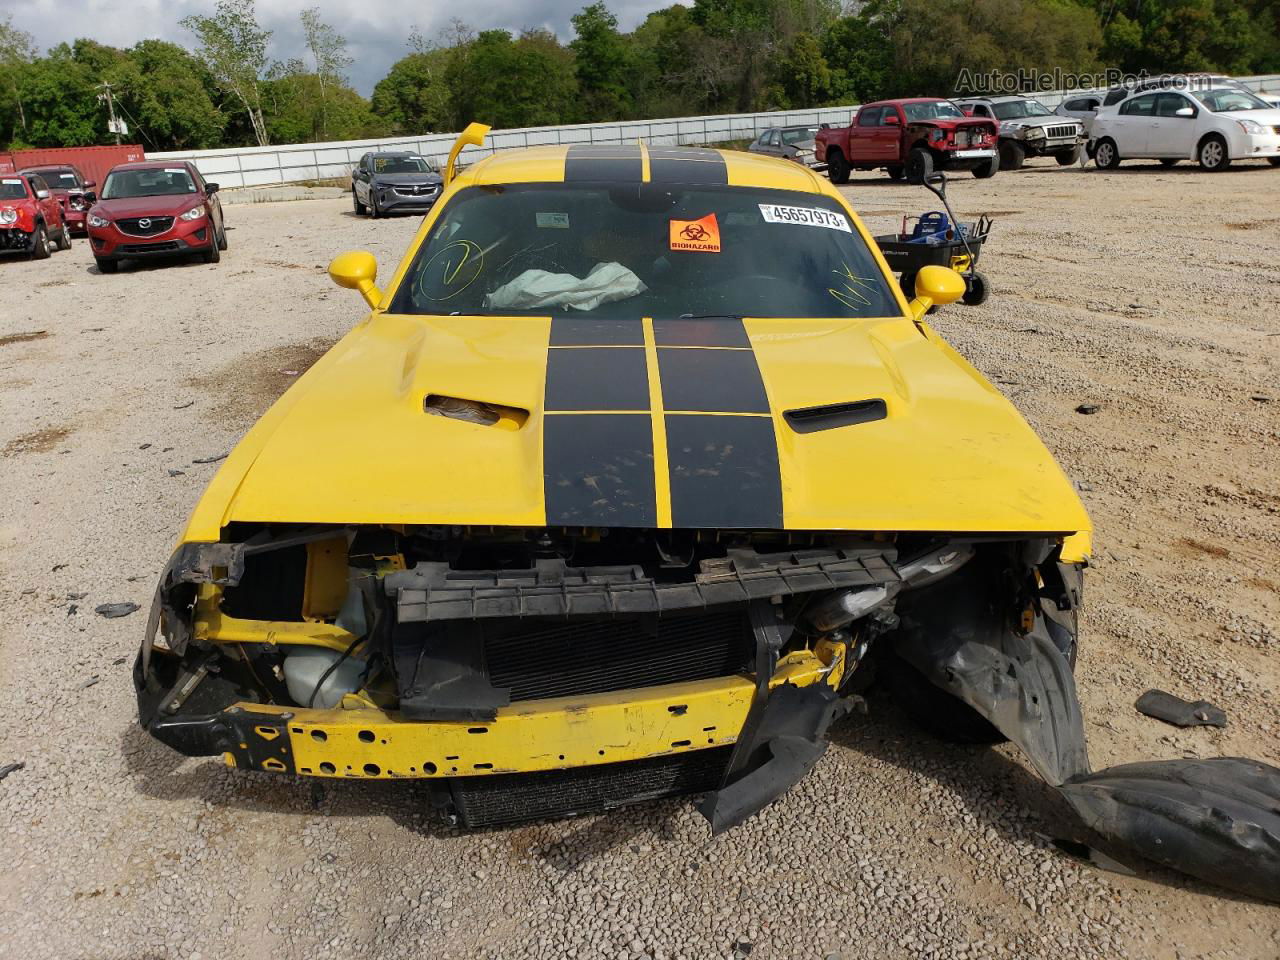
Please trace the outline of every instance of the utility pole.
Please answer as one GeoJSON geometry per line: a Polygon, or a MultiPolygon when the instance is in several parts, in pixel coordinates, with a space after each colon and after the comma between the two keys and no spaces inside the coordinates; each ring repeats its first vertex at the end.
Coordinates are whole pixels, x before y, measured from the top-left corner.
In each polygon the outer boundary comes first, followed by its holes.
{"type": "Polygon", "coordinates": [[[114,104],[112,92],[112,85],[108,82],[103,82],[97,86],[106,92],[99,95],[99,100],[105,100],[109,113],[109,129],[114,133],[116,145],[120,145],[121,141],[119,127],[114,110],[114,104]]]}

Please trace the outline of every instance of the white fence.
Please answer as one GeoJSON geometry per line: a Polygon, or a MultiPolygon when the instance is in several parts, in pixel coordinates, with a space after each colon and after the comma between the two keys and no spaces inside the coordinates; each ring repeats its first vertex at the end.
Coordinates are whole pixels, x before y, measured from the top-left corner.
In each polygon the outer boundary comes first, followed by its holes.
{"type": "MultiPolygon", "coordinates": [[[[498,150],[550,144],[610,144],[642,142],[658,145],[694,145],[755,138],[763,130],[773,126],[827,123],[844,126],[858,105],[792,111],[739,114],[497,130],[489,135],[483,148],[467,147],[463,155],[464,162],[473,162],[498,150]]],[[[377,150],[403,150],[430,157],[442,165],[457,134],[449,133],[408,137],[294,145],[151,153],[149,159],[191,159],[203,175],[225,188],[252,187],[347,176],[364,153],[377,150]]],[[[1280,93],[1280,75],[1239,78],[1254,90],[1280,93]]],[[[1036,98],[1052,109],[1067,97],[1080,95],[1083,91],[1036,94],[1036,98]]]]}

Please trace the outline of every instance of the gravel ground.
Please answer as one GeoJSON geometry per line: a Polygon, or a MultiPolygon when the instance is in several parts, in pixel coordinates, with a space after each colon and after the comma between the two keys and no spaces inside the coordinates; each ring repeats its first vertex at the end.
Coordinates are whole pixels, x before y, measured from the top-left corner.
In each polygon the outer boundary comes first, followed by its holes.
{"type": "MultiPolygon", "coordinates": [[[[1071,832],[1061,806],[1011,749],[948,748],[924,737],[883,697],[835,731],[833,747],[808,780],[746,825],[714,840],[687,800],[656,803],[601,817],[473,833],[443,829],[427,815],[424,790],[411,783],[318,783],[227,770],[217,759],[182,759],[137,730],[129,672],[145,614],[105,620],[93,608],[108,601],[147,604],[157,574],[215,462],[280,391],[362,313],[356,295],[330,287],[322,267],[341,249],[369,248],[389,272],[417,222],[355,220],[345,199],[228,207],[231,247],[220,265],[147,267],[99,277],[85,241],[43,263],[1,261],[0,376],[0,693],[6,705],[0,760],[26,763],[0,782],[6,868],[0,878],[0,956],[139,959],[357,957],[1150,958],[1272,958],[1280,954],[1280,910],[1159,872],[1131,878],[1081,864],[1052,849],[1045,836],[1071,832]]],[[[1280,764],[1280,572],[1280,319],[1280,213],[1273,201],[1280,171],[1246,166],[1221,175],[1134,165],[1107,174],[1041,163],[986,181],[957,177],[952,196],[962,216],[988,210],[997,220],[984,265],[995,287],[988,306],[940,311],[935,325],[1016,402],[1079,484],[1098,528],[1078,672],[1095,766],[1149,758],[1242,754],[1280,764]],[[1135,714],[1132,701],[1150,685],[1220,704],[1231,717],[1227,729],[1176,730],[1135,714]]],[[[846,189],[877,233],[936,203],[924,191],[867,175],[846,189]]]]}

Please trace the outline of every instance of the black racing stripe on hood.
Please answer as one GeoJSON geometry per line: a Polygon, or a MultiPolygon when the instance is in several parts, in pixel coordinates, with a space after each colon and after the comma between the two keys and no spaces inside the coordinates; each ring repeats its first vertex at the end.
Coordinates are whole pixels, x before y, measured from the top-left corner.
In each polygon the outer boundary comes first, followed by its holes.
{"type": "Polygon", "coordinates": [[[669,183],[727,185],[728,180],[727,166],[722,155],[716,150],[696,148],[649,147],[650,181],[654,183],[669,183]]]}
{"type": "Polygon", "coordinates": [[[573,145],[566,151],[564,182],[579,182],[584,181],[641,182],[643,172],[643,162],[640,146],[634,145],[573,145]]]}
{"type": "Polygon", "coordinates": [[[672,526],[678,528],[782,529],[784,524],[779,460],[772,417],[756,416],[668,414],[665,419],[670,478],[672,526]]]}
{"type": "Polygon", "coordinates": [[[551,325],[550,346],[644,346],[643,325],[641,319],[600,319],[581,317],[553,317],[551,325]]]}
{"type": "Polygon", "coordinates": [[[650,401],[647,365],[644,349],[634,347],[590,346],[565,348],[551,347],[548,352],[544,400],[544,409],[549,411],[650,411],[650,401]]]}
{"type": "Polygon", "coordinates": [[[770,410],[760,371],[753,351],[749,349],[661,348],[657,350],[664,410],[671,411],[768,414],[770,410]]]}
{"type": "Polygon", "coordinates": [[[644,414],[544,414],[544,499],[547,525],[575,526],[655,527],[657,515],[653,450],[652,416],[644,414]]]}

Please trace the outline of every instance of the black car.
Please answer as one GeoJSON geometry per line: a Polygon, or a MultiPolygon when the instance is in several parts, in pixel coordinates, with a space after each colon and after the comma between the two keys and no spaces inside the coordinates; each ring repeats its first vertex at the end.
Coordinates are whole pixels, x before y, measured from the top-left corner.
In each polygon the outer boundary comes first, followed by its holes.
{"type": "Polygon", "coordinates": [[[357,214],[369,214],[374,218],[393,213],[424,213],[432,207],[443,189],[443,180],[433,162],[424,157],[405,152],[378,152],[365,154],[352,173],[353,206],[357,214]]]}

